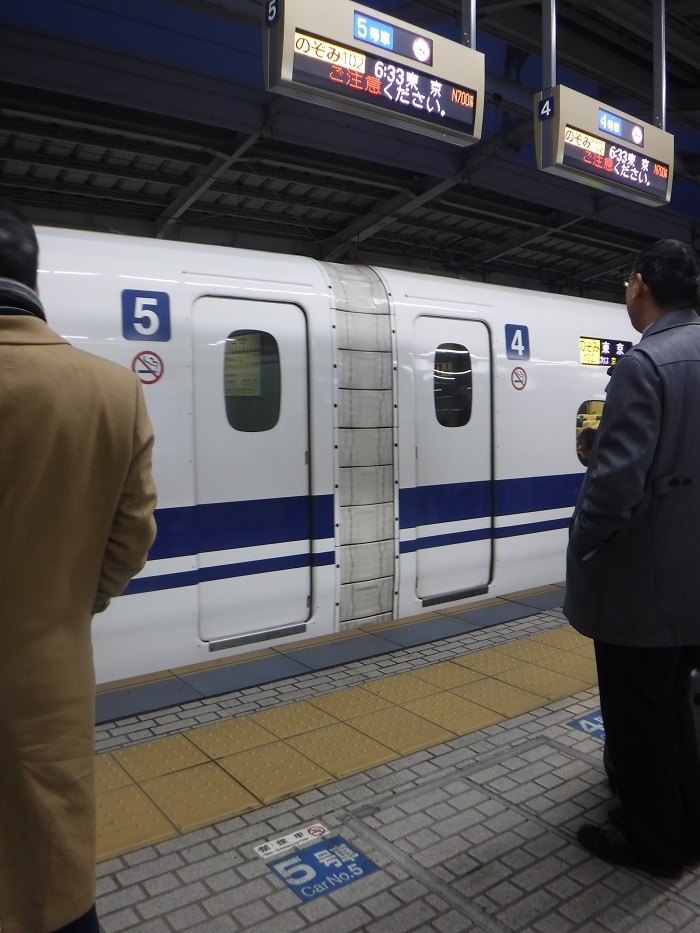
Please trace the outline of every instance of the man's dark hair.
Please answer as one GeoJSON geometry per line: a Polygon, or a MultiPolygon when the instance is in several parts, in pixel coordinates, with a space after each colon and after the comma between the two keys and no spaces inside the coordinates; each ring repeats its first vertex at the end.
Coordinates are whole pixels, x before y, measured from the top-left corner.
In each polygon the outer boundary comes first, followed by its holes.
{"type": "Polygon", "coordinates": [[[24,214],[9,202],[0,200],[0,277],[18,281],[31,288],[35,287],[37,279],[38,245],[34,228],[24,214]]]}
{"type": "Polygon", "coordinates": [[[658,241],[640,253],[633,266],[633,274],[639,273],[647,286],[655,302],[659,308],[666,310],[677,308],[696,308],[700,302],[700,262],[694,248],[676,239],[664,239],[658,241]]]}

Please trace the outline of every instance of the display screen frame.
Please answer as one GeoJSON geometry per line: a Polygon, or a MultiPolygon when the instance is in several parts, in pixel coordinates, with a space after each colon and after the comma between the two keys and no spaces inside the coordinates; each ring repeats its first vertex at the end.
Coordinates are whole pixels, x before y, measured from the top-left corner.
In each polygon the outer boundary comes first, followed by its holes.
{"type": "Polygon", "coordinates": [[[674,162],[674,136],[658,127],[643,122],[628,114],[611,110],[605,104],[562,85],[537,92],[534,96],[534,116],[537,163],[540,169],[592,187],[604,192],[652,206],[661,206],[668,203],[672,194],[674,162]],[[613,125],[609,132],[602,128],[603,118],[612,118],[613,125]],[[634,137],[639,143],[632,142],[626,137],[634,137]],[[643,167],[646,159],[649,165],[648,171],[643,167]],[[574,141],[573,134],[581,138],[574,141]]]}
{"type": "MultiPolygon", "coordinates": [[[[376,135],[386,139],[388,126],[409,134],[419,134],[463,147],[479,142],[482,133],[485,92],[485,57],[483,53],[450,39],[414,27],[398,19],[348,0],[338,0],[319,4],[317,0],[275,0],[275,16],[264,16],[263,45],[263,64],[266,90],[331,109],[335,112],[378,122],[384,126],[376,135]],[[363,57],[371,63],[370,76],[377,64],[411,76],[413,92],[394,88],[395,100],[377,103],[371,94],[347,87],[319,72],[320,65],[301,61],[296,45],[298,34],[318,38],[337,49],[363,57]],[[357,39],[354,34],[358,15],[365,17],[368,28],[375,24],[392,26],[399,51],[357,39]],[[449,103],[444,116],[425,106],[431,82],[441,86],[443,99],[449,103]],[[420,86],[415,94],[416,75],[420,86]]],[[[317,118],[320,132],[326,122],[320,113],[317,118]]]]}

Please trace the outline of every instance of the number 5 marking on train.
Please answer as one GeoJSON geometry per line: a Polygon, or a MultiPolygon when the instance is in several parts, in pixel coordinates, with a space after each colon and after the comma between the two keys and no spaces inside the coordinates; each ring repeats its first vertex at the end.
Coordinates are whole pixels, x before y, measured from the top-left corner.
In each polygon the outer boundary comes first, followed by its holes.
{"type": "Polygon", "coordinates": [[[125,340],[154,341],[162,342],[170,340],[171,332],[169,297],[168,293],[127,289],[122,291],[122,332],[125,340]]]}
{"type": "Polygon", "coordinates": [[[528,327],[523,325],[511,324],[505,324],[505,337],[507,358],[523,361],[530,359],[529,336],[528,327]]]}

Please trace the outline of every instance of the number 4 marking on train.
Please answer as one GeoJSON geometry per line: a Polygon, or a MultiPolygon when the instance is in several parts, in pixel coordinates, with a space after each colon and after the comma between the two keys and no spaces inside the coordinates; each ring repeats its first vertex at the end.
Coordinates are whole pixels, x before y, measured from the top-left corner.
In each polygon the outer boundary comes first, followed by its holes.
{"type": "Polygon", "coordinates": [[[554,115],[554,97],[549,97],[540,101],[538,105],[538,119],[541,120],[551,119],[554,115]]]}
{"type": "Polygon", "coordinates": [[[505,324],[505,330],[506,352],[508,359],[513,359],[523,361],[530,359],[529,336],[528,327],[524,325],[512,324],[505,324]]]}

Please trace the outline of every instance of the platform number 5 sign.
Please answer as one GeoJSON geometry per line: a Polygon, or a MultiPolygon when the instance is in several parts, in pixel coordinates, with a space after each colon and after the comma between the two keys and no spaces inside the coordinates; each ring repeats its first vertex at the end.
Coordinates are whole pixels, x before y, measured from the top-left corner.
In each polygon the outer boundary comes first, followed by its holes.
{"type": "Polygon", "coordinates": [[[523,325],[511,324],[505,324],[505,337],[507,358],[513,360],[525,361],[530,359],[529,336],[528,327],[523,325]]]}
{"type": "Polygon", "coordinates": [[[154,341],[162,342],[170,340],[171,332],[169,295],[163,292],[145,291],[127,289],[122,292],[122,333],[125,340],[154,341]]]}
{"type": "Polygon", "coordinates": [[[283,0],[265,0],[265,23],[268,28],[273,26],[279,17],[281,12],[281,8],[283,0]]]}

